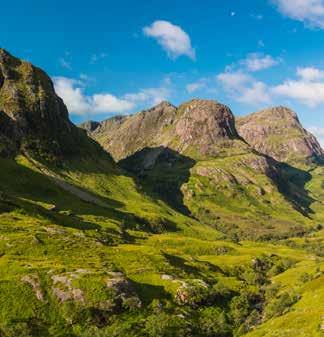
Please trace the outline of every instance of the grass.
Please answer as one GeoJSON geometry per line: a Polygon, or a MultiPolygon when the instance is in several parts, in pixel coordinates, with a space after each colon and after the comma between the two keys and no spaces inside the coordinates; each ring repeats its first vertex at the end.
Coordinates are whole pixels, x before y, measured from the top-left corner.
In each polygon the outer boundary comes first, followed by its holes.
{"type": "MultiPolygon", "coordinates": [[[[226,288],[229,295],[228,300],[211,304],[207,301],[203,306],[220,306],[230,315],[229,301],[247,289],[262,289],[258,285],[245,283],[238,269],[243,266],[248,271],[254,259],[275,256],[278,261],[288,260],[293,262],[287,269],[274,276],[267,276],[272,283],[279,284],[279,294],[291,288],[300,295],[299,300],[283,315],[264,322],[246,336],[319,336],[320,315],[323,310],[323,290],[322,283],[323,258],[304,248],[305,238],[291,238],[292,244],[287,245],[285,240],[280,242],[230,241],[220,232],[211,226],[205,225],[176,211],[161,200],[143,192],[133,179],[112,166],[111,162],[83,163],[71,162],[54,172],[67,182],[99,198],[106,206],[101,206],[81,200],[78,196],[63,189],[25,157],[18,157],[15,161],[1,159],[0,189],[2,193],[0,199],[0,333],[6,336],[101,336],[141,336],[148,335],[142,321],[149,315],[156,315],[156,303],[160,303],[162,310],[171,315],[184,314],[185,320],[193,322],[197,319],[197,313],[190,306],[178,304],[175,299],[182,285],[198,279],[207,283],[212,290],[217,285],[219,289],[226,288]],[[121,272],[131,290],[113,290],[105,285],[112,272],[121,272]],[[54,293],[55,286],[70,295],[80,290],[82,300],[70,299],[62,302],[54,293]],[[126,298],[132,304],[134,293],[141,300],[141,308],[126,305],[121,298],[126,298]],[[26,275],[35,277],[39,280],[35,287],[22,280],[26,275]],[[54,284],[53,277],[66,277],[71,281],[70,285],[60,283],[54,284]],[[36,299],[36,288],[42,292],[44,300],[36,299]],[[312,277],[304,283],[300,280],[306,272],[312,277]],[[55,204],[56,210],[50,210],[55,204]]],[[[213,204],[221,219],[228,219],[241,200],[234,200],[227,212],[215,198],[213,204]]],[[[256,200],[256,208],[237,217],[234,221],[241,226],[255,226],[250,214],[255,215],[260,201],[256,200]]],[[[312,194],[321,197],[319,172],[313,171],[313,179],[308,186],[312,194]]],[[[323,231],[311,233],[306,239],[319,244],[323,238],[323,231]]],[[[286,214],[276,222],[283,226],[290,215],[286,214]]],[[[278,206],[285,207],[284,200],[278,200],[278,206]]],[[[242,200],[252,192],[243,191],[242,200]]],[[[198,199],[196,207],[205,199],[198,199]]],[[[195,184],[193,177],[188,184],[195,184]]]]}

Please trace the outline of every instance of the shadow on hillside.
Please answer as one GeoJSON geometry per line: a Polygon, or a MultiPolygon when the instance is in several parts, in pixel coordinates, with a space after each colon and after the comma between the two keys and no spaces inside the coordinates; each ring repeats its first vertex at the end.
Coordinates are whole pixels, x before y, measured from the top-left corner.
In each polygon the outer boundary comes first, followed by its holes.
{"type": "Polygon", "coordinates": [[[314,213],[310,207],[312,203],[316,201],[315,199],[311,197],[306,189],[306,184],[312,179],[312,175],[309,172],[282,162],[278,162],[274,159],[270,157],[266,156],[269,167],[272,167],[272,171],[267,175],[275,182],[278,187],[279,191],[284,197],[294,208],[296,210],[306,217],[310,217],[310,214],[314,213]]]}
{"type": "Polygon", "coordinates": [[[280,173],[278,184],[279,190],[285,197],[294,207],[298,211],[302,214],[307,217],[314,213],[310,207],[312,203],[316,201],[315,199],[311,197],[305,187],[307,182],[308,182],[312,179],[312,175],[307,171],[294,167],[284,163],[279,163],[280,173]]]}
{"type": "Polygon", "coordinates": [[[223,274],[221,275],[226,275],[226,273],[219,267],[208,262],[204,261],[196,260],[192,260],[196,263],[199,264],[200,268],[188,264],[188,261],[181,257],[174,255],[169,254],[165,252],[161,252],[163,256],[171,266],[178,270],[180,270],[186,274],[197,278],[203,278],[205,277],[202,271],[223,274]]]}
{"type": "Polygon", "coordinates": [[[143,188],[145,193],[154,199],[161,199],[170,206],[186,215],[191,214],[184,204],[184,196],[180,186],[188,182],[190,175],[190,169],[195,165],[196,161],[173,150],[166,147],[160,146],[158,147],[147,147],[124,159],[118,163],[120,167],[138,177],[140,184],[143,188]]]}
{"type": "Polygon", "coordinates": [[[102,204],[98,205],[93,202],[88,202],[76,194],[61,187],[51,178],[22,165],[17,164],[13,159],[0,159],[1,172],[0,181],[0,192],[7,196],[9,201],[1,200],[0,211],[10,211],[14,208],[22,208],[27,214],[36,218],[40,215],[51,220],[55,224],[67,227],[83,230],[99,230],[105,227],[93,222],[82,219],[82,216],[91,215],[98,217],[102,217],[118,223],[123,222],[126,229],[144,229],[148,226],[145,220],[132,213],[120,210],[124,205],[123,203],[100,195],[96,195],[84,188],[79,187],[75,187],[76,189],[101,200],[102,204]],[[44,207],[44,203],[54,206],[55,210],[50,211],[44,207]],[[7,203],[12,200],[12,205],[7,203]],[[65,212],[71,215],[62,214],[65,212]]]}
{"type": "Polygon", "coordinates": [[[172,297],[170,293],[166,292],[164,286],[153,285],[145,283],[135,282],[137,281],[132,280],[132,284],[136,293],[137,293],[145,305],[147,305],[151,303],[154,299],[163,300],[172,300],[172,297]]]}

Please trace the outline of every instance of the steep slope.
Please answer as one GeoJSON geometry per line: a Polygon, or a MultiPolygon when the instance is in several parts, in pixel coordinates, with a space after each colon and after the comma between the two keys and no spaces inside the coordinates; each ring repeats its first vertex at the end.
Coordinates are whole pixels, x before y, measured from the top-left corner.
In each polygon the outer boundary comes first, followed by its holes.
{"type": "Polygon", "coordinates": [[[117,161],[123,159],[136,152],[146,147],[162,146],[170,148],[182,154],[194,152],[198,155],[198,151],[203,156],[214,155],[221,151],[223,147],[228,147],[238,151],[245,151],[248,147],[239,138],[234,125],[234,117],[228,107],[213,101],[193,100],[182,105],[178,108],[167,102],[163,102],[152,108],[131,116],[121,117],[114,117],[103,122],[91,132],[92,137],[99,141],[102,145],[117,161]]]}
{"type": "Polygon", "coordinates": [[[240,134],[247,142],[260,152],[268,155],[279,161],[291,163],[318,161],[323,163],[324,152],[315,137],[302,127],[295,112],[285,107],[276,107],[267,109],[237,119],[237,127],[240,134]]]}
{"type": "Polygon", "coordinates": [[[215,101],[201,100],[191,100],[177,108],[166,102],[146,111],[130,116],[104,121],[91,134],[119,163],[122,167],[138,176],[146,191],[154,197],[158,197],[177,209],[221,230],[230,235],[259,237],[271,235],[285,235],[290,232],[297,232],[310,221],[304,216],[308,213],[311,200],[303,189],[303,184],[308,178],[305,172],[299,171],[301,179],[300,186],[295,186],[295,193],[290,193],[292,189],[288,187],[281,174],[281,167],[276,161],[253,150],[236,132],[234,116],[229,108],[215,101]],[[276,234],[272,231],[276,228],[276,234]]]}
{"type": "Polygon", "coordinates": [[[90,141],[83,132],[69,121],[67,109],[62,100],[56,95],[51,79],[40,69],[27,62],[19,60],[11,55],[3,49],[0,49],[0,119],[1,123],[0,132],[0,138],[7,146],[3,148],[2,153],[4,154],[9,152],[13,153],[24,152],[32,154],[44,160],[54,161],[60,159],[64,156],[83,155],[96,155],[100,150],[96,143],[90,141]]]}
{"type": "MultiPolygon", "coordinates": [[[[317,232],[306,238],[299,238],[274,244],[238,241],[239,237],[232,237],[232,242],[213,228],[181,214],[148,193],[115,165],[110,156],[71,123],[60,109],[50,109],[50,102],[60,102],[53,91],[48,91],[42,104],[49,107],[39,110],[38,96],[26,94],[21,88],[34,88],[18,76],[5,85],[18,88],[20,100],[10,99],[11,105],[1,103],[0,144],[3,151],[0,157],[0,336],[11,337],[24,336],[61,337],[114,336],[154,337],[158,336],[199,337],[214,335],[231,336],[242,334],[264,323],[256,333],[267,331],[273,315],[280,315],[284,310],[290,322],[296,306],[300,329],[287,337],[320,336],[320,313],[324,295],[317,286],[315,306],[310,295],[313,287],[322,284],[321,232],[317,232]],[[278,280],[279,287],[272,289],[271,280],[278,280]],[[274,303],[269,301],[268,293],[273,294],[274,303]],[[281,298],[286,299],[289,286],[288,300],[282,304],[281,298]],[[30,148],[30,138],[35,146],[30,148]],[[62,127],[64,137],[59,133],[62,127]]],[[[238,139],[230,123],[224,122],[220,129],[201,139],[190,140],[190,146],[186,147],[175,137],[174,147],[181,145],[184,152],[193,153],[194,160],[167,147],[150,163],[172,174],[179,174],[179,165],[183,169],[198,162],[194,151],[203,144],[207,154],[216,152],[222,154],[217,160],[213,157],[207,160],[212,169],[226,164],[226,172],[236,169],[243,174],[248,174],[247,162],[257,167],[255,159],[261,157],[259,166],[265,166],[264,157],[251,153],[248,146],[238,139]],[[223,143],[228,144],[226,151],[213,143],[215,134],[224,135],[223,143]],[[224,156],[227,152],[236,154],[232,157],[224,156]]],[[[219,188],[199,177],[198,184],[203,183],[215,194],[219,188]]],[[[251,169],[249,176],[256,181],[259,170],[251,169]]],[[[238,204],[246,202],[238,188],[238,204]]],[[[196,121],[189,119],[184,125],[195,125],[196,121]]],[[[314,191],[321,185],[320,178],[314,186],[314,191]]],[[[273,184],[263,174],[265,184],[273,184]]],[[[238,211],[232,210],[233,222],[236,216],[238,211]]],[[[221,176],[226,190],[228,181],[221,176]]],[[[40,87],[51,85],[48,79],[40,87]]],[[[253,222],[253,210],[247,219],[253,222]]],[[[199,164],[205,169],[204,160],[199,160],[199,164]]],[[[125,118],[116,118],[115,123],[119,123],[125,118]]],[[[197,135],[197,131],[192,130],[191,136],[197,135]]]]}

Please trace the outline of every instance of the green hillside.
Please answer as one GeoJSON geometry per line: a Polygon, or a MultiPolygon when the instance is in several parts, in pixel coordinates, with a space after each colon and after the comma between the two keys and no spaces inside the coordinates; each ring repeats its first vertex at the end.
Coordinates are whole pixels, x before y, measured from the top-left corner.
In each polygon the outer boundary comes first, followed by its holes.
{"type": "Polygon", "coordinates": [[[79,191],[67,192],[67,184],[63,190],[57,182],[42,173],[23,156],[15,160],[1,160],[1,231],[0,235],[1,267],[1,333],[5,336],[97,336],[122,336],[126,334],[133,336],[215,336],[219,328],[218,335],[231,336],[233,330],[239,335],[258,324],[252,336],[274,335],[275,331],[282,331],[282,336],[305,336],[320,336],[319,326],[323,309],[323,285],[322,230],[300,238],[268,243],[224,240],[220,233],[174,211],[162,202],[157,203],[139,193],[132,179],[113,173],[105,174],[103,161],[99,166],[85,164],[78,171],[68,164],[66,170],[54,173],[68,184],[74,183],[79,191]],[[81,191],[98,200],[86,202],[76,196],[81,191]],[[314,288],[316,292],[316,305],[314,301],[314,288]]]}
{"type": "MultiPolygon", "coordinates": [[[[152,135],[155,122],[162,131],[152,143],[142,137],[132,138],[134,145],[117,165],[99,145],[69,121],[65,105],[55,93],[51,81],[44,72],[0,50],[0,141],[1,145],[0,168],[0,337],[50,336],[91,337],[123,336],[150,337],[198,337],[267,336],[317,337],[323,334],[324,294],[323,226],[324,220],[324,166],[312,164],[297,168],[262,155],[237,135],[234,116],[226,106],[210,101],[194,100],[178,109],[165,103],[160,108],[145,112],[149,122],[142,124],[143,114],[135,115],[134,120],[152,135]],[[169,140],[168,145],[158,143],[169,140]],[[164,119],[164,108],[168,118],[164,119]]],[[[132,117],[127,117],[128,128],[133,129],[132,117]]],[[[120,150],[114,141],[116,153],[120,150]]]]}

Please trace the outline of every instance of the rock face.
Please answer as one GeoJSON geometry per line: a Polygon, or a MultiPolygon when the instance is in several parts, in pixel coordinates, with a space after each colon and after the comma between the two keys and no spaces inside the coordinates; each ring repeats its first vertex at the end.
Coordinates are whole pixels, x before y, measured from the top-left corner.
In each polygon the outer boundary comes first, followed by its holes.
{"type": "Polygon", "coordinates": [[[95,121],[90,121],[92,120],[88,121],[87,121],[79,125],[79,127],[87,131],[88,132],[93,132],[99,125],[100,127],[100,123],[95,121]]]}
{"type": "Polygon", "coordinates": [[[248,148],[239,137],[235,128],[234,116],[228,107],[217,102],[208,100],[193,100],[183,104],[178,108],[167,102],[163,102],[154,107],[131,116],[118,117],[114,117],[103,122],[91,133],[92,137],[100,142],[105,149],[112,154],[115,160],[120,160],[146,147],[164,146],[183,154],[198,152],[203,155],[215,155],[223,148],[237,146],[248,148]],[[234,144],[235,139],[238,143],[234,144]]]}
{"type": "MultiPolygon", "coordinates": [[[[154,107],[130,116],[116,117],[100,123],[91,134],[114,158],[122,168],[136,175],[145,193],[155,199],[162,200],[184,214],[193,216],[201,222],[215,227],[228,234],[255,238],[272,234],[274,228],[283,234],[297,224],[295,220],[287,221],[283,218],[278,221],[277,216],[272,217],[275,208],[279,214],[290,214],[298,223],[303,221],[302,215],[295,213],[301,207],[295,197],[287,194],[286,182],[281,171],[281,165],[272,158],[259,153],[238,134],[235,124],[235,119],[229,108],[215,101],[195,99],[176,107],[166,101],[154,107]],[[285,221],[285,226],[279,229],[279,224],[285,221]],[[257,225],[250,227],[253,220],[257,225]]],[[[297,186],[296,191],[301,192],[297,186]]]]}
{"type": "Polygon", "coordinates": [[[68,117],[68,112],[66,107],[61,98],[56,95],[51,79],[40,69],[27,62],[19,60],[11,55],[3,49],[0,49],[0,129],[1,153],[5,155],[15,152],[33,153],[34,155],[48,159],[53,159],[68,155],[78,154],[82,150],[90,146],[91,141],[87,139],[85,133],[71,123],[68,117]]]}
{"type": "Polygon", "coordinates": [[[302,127],[295,112],[285,107],[277,107],[269,109],[263,110],[244,117],[238,118],[237,123],[237,127],[240,134],[245,140],[257,150],[276,159],[276,160],[291,163],[301,160],[304,161],[309,161],[313,160],[322,161],[324,153],[316,138],[302,127]]]}

